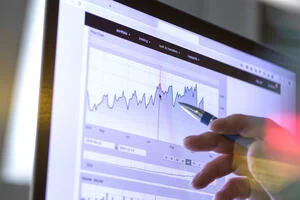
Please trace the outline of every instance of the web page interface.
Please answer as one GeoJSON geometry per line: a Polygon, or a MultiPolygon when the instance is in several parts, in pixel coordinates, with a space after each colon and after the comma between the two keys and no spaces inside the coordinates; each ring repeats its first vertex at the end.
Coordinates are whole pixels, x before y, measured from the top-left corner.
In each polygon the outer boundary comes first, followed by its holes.
{"type": "Polygon", "coordinates": [[[199,107],[218,117],[222,117],[235,113],[240,113],[266,117],[270,117],[280,124],[291,128],[295,123],[292,119],[288,125],[283,124],[280,113],[293,113],[295,109],[295,74],[285,69],[222,44],[178,27],[113,1],[104,0],[97,1],[64,0],[60,2],[52,118],[47,183],[47,199],[114,200],[154,200],[213,199],[214,195],[226,182],[226,178],[217,179],[204,190],[194,190],[191,185],[192,178],[210,161],[216,158],[217,154],[212,152],[198,153],[191,152],[183,147],[183,139],[192,134],[199,134],[208,131],[207,127],[184,112],[177,102],[183,102],[199,107]]]}

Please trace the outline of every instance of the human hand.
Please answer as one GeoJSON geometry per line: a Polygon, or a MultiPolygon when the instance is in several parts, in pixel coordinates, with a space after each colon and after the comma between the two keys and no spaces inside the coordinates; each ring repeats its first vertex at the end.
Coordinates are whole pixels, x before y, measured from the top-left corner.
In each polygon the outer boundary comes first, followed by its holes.
{"type": "Polygon", "coordinates": [[[211,128],[212,132],[204,133],[200,135],[187,137],[184,142],[186,147],[193,151],[214,151],[221,154],[218,158],[207,164],[197,176],[193,180],[193,186],[198,189],[204,188],[216,179],[227,175],[233,173],[241,176],[233,178],[226,183],[222,190],[217,193],[215,199],[221,199],[247,198],[254,199],[269,199],[269,196],[273,198],[277,192],[293,181],[296,177],[299,178],[299,163],[296,162],[295,156],[298,153],[291,155],[291,151],[284,151],[271,144],[273,139],[283,138],[282,136],[286,136],[283,142],[292,141],[288,132],[272,121],[267,119],[242,115],[233,115],[225,118],[216,120],[212,123],[211,128]],[[244,137],[256,138],[256,142],[251,145],[248,150],[229,140],[220,134],[239,134],[244,137]],[[291,156],[281,156],[287,153],[291,156]]]}

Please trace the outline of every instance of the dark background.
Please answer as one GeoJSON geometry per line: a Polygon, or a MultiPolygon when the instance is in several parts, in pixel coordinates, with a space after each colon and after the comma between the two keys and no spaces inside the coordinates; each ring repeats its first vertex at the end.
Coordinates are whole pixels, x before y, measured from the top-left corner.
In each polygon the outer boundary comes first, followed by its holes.
{"type": "MultiPolygon", "coordinates": [[[[291,11],[287,9],[266,4],[253,0],[228,0],[224,1],[216,0],[161,0],[189,13],[236,33],[253,40],[262,43],[297,59],[300,57],[300,13],[296,10],[291,11]]],[[[26,28],[24,25],[26,13],[26,9],[30,0],[5,0],[0,2],[0,170],[2,165],[2,159],[5,155],[3,153],[3,145],[5,137],[7,137],[6,126],[10,110],[13,106],[11,100],[15,78],[15,74],[21,42],[22,35],[26,28]]],[[[28,199],[29,188],[29,184],[25,185],[4,183],[0,176],[0,199],[28,199]]]]}

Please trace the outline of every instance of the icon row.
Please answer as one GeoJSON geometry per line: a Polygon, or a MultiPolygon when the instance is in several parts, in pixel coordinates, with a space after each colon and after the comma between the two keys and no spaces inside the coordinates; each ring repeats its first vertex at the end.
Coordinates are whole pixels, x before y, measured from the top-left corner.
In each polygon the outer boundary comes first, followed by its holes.
{"type": "Polygon", "coordinates": [[[241,63],[240,66],[240,68],[246,71],[257,75],[264,78],[277,82],[283,85],[291,86],[292,88],[294,82],[281,76],[265,70],[261,68],[250,65],[249,64],[241,63]]]}
{"type": "Polygon", "coordinates": [[[201,167],[203,166],[201,162],[194,161],[190,159],[180,158],[168,155],[164,155],[164,160],[173,162],[184,165],[190,166],[201,167]]]}

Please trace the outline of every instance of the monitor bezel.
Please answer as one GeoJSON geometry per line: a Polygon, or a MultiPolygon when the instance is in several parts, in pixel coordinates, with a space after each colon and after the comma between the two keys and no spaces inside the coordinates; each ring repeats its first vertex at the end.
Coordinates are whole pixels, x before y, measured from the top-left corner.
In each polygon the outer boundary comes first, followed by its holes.
{"type": "MultiPolygon", "coordinates": [[[[46,3],[44,33],[41,80],[39,105],[38,122],[35,157],[33,182],[32,184],[30,198],[36,200],[45,199],[46,195],[47,178],[50,137],[50,132],[53,90],[55,58],[59,8],[59,0],[48,0],[46,3]]],[[[232,47],[290,70],[296,73],[297,71],[298,62],[261,44],[255,42],[238,35],[200,19],[176,9],[157,1],[123,0],[115,0],[118,2],[160,19],[176,25],[211,39],[232,47]]],[[[297,90],[297,100],[298,96],[299,92],[297,90]]],[[[299,76],[297,76],[297,81],[298,83],[299,76]]]]}

